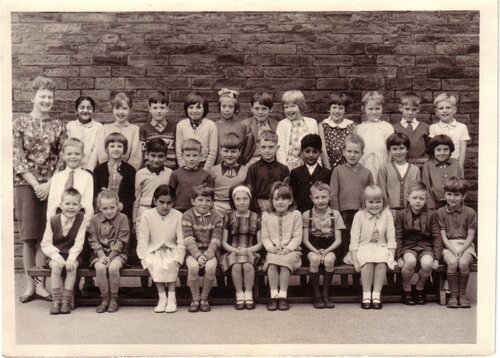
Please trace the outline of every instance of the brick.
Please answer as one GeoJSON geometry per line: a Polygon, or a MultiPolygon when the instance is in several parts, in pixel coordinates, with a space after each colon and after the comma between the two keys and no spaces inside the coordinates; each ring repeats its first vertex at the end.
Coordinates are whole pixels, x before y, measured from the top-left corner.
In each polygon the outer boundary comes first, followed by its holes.
{"type": "Polygon", "coordinates": [[[456,56],[456,60],[457,66],[465,66],[463,67],[470,66],[479,66],[479,55],[467,55],[465,56],[456,56]]]}
{"type": "Polygon", "coordinates": [[[215,79],[214,80],[214,88],[220,88],[224,87],[240,89],[241,88],[245,88],[246,83],[246,79],[244,78],[217,78],[215,79]]]}
{"type": "Polygon", "coordinates": [[[70,65],[70,55],[49,55],[41,54],[37,56],[25,55],[19,55],[21,65],[70,65]]]}
{"type": "Polygon", "coordinates": [[[191,81],[191,87],[194,89],[209,89],[213,88],[213,79],[207,78],[193,78],[191,81]]]}
{"type": "Polygon", "coordinates": [[[318,23],[322,22],[333,23],[350,23],[352,19],[352,15],[348,13],[342,13],[320,12],[295,12],[291,13],[279,13],[279,22],[283,22],[300,23],[306,22],[307,23],[318,23]]]}
{"type": "Polygon", "coordinates": [[[452,37],[453,41],[457,43],[470,44],[474,44],[479,45],[479,35],[477,34],[453,34],[452,37]]]}
{"type": "Polygon", "coordinates": [[[58,34],[65,45],[66,43],[79,44],[88,44],[92,43],[96,44],[99,43],[100,37],[99,33],[95,31],[97,29],[93,29],[89,31],[91,32],[85,32],[78,34],[58,34]]]}
{"type": "Polygon", "coordinates": [[[430,68],[428,73],[428,77],[433,78],[440,78],[449,77],[453,78],[460,77],[464,77],[464,70],[463,68],[451,67],[433,67],[431,68],[430,68]]]}
{"type": "Polygon", "coordinates": [[[466,50],[466,46],[464,45],[454,45],[448,44],[442,45],[444,44],[440,44],[436,45],[435,53],[437,54],[452,55],[463,55],[467,53],[466,50]]]}
{"type": "Polygon", "coordinates": [[[469,78],[472,77],[479,78],[479,67],[466,67],[465,70],[465,77],[469,78]]]}
{"type": "Polygon", "coordinates": [[[131,26],[131,31],[137,33],[173,33],[175,32],[175,28],[172,24],[166,23],[136,23],[131,26]]]}
{"type": "Polygon", "coordinates": [[[71,54],[78,53],[79,49],[77,45],[48,45],[46,48],[46,53],[51,54],[64,54],[68,53],[71,54]]]}
{"type": "Polygon", "coordinates": [[[468,91],[473,90],[479,90],[479,79],[474,79],[470,78],[472,79],[443,79],[442,86],[443,90],[468,91]]]}
{"type": "Polygon", "coordinates": [[[384,87],[384,81],[383,79],[375,78],[351,78],[353,79],[349,79],[349,88],[352,89],[366,90],[370,89],[379,90],[384,87]]]}
{"type": "Polygon", "coordinates": [[[351,37],[351,42],[356,43],[383,43],[384,41],[383,35],[377,34],[353,34],[351,37]]]}
{"type": "Polygon", "coordinates": [[[80,68],[77,66],[60,66],[58,67],[53,67],[45,68],[43,72],[44,77],[45,76],[52,77],[74,77],[79,76],[80,72],[80,68]]]}
{"type": "Polygon", "coordinates": [[[78,90],[58,90],[56,89],[54,93],[54,97],[59,101],[73,101],[80,96],[80,91],[78,90]]]}
{"type": "Polygon", "coordinates": [[[375,66],[377,61],[377,56],[375,55],[356,55],[358,56],[353,56],[353,65],[356,66],[375,66]]]}
{"type": "Polygon", "coordinates": [[[111,92],[108,90],[82,90],[82,95],[90,96],[91,97],[97,102],[109,101],[110,99],[111,92]]]}
{"type": "Polygon", "coordinates": [[[18,44],[20,45],[13,44],[11,48],[12,52],[13,55],[32,54],[36,54],[45,53],[46,45],[44,44],[22,43],[24,44],[18,44]]]}
{"type": "Polygon", "coordinates": [[[80,72],[81,76],[86,77],[107,77],[111,76],[111,67],[109,66],[80,66],[80,72]]]}
{"type": "Polygon", "coordinates": [[[335,78],[318,78],[316,82],[316,88],[318,89],[339,90],[347,89],[348,87],[349,82],[347,79],[335,78]]]}
{"type": "Polygon", "coordinates": [[[300,77],[301,71],[300,67],[284,66],[277,66],[275,67],[264,67],[264,77],[300,77]]]}
{"type": "Polygon", "coordinates": [[[14,44],[18,44],[22,42],[22,34],[20,33],[11,33],[11,43],[14,44]]]}
{"type": "Polygon", "coordinates": [[[94,78],[89,78],[79,77],[77,78],[69,78],[68,81],[68,88],[71,89],[93,89],[94,87],[94,78]]]}
{"type": "Polygon", "coordinates": [[[435,56],[418,56],[418,54],[415,58],[415,64],[418,65],[440,66],[452,66],[456,65],[456,56],[439,56],[441,55],[435,56]]]}
{"type": "Polygon", "coordinates": [[[122,42],[114,44],[106,44],[104,52],[110,55],[118,55],[123,54],[127,55],[131,53],[136,55],[158,53],[158,46],[152,43],[145,43],[141,41],[143,43],[131,43],[133,42],[124,43],[122,42]]]}
{"type": "Polygon", "coordinates": [[[425,43],[442,43],[451,42],[452,36],[453,35],[447,34],[443,34],[431,33],[429,34],[414,34],[413,37],[413,41],[416,43],[424,42],[425,43]]]}
{"type": "Polygon", "coordinates": [[[93,56],[93,64],[96,65],[127,65],[127,56],[125,55],[111,55],[109,56],[93,56]]]}
{"type": "Polygon", "coordinates": [[[95,88],[98,89],[121,89],[125,88],[125,79],[123,78],[95,78],[95,88]]]}
{"type": "Polygon", "coordinates": [[[184,44],[171,44],[163,45],[159,46],[159,54],[192,54],[207,53],[207,46],[204,44],[190,44],[186,43],[184,44]]]}
{"type": "Polygon", "coordinates": [[[161,88],[167,88],[171,89],[178,88],[190,88],[190,83],[189,79],[185,78],[176,78],[160,77],[155,78],[126,78],[126,88],[135,90],[136,89],[161,88]]]}
{"type": "Polygon", "coordinates": [[[313,57],[313,64],[316,65],[329,65],[348,66],[352,66],[353,62],[353,58],[352,56],[342,55],[316,55],[314,56],[313,57]]]}
{"type": "Polygon", "coordinates": [[[377,64],[380,66],[411,66],[415,65],[415,57],[413,56],[391,55],[379,55],[377,58],[377,64]]]}
{"type": "Polygon", "coordinates": [[[188,34],[187,37],[187,42],[191,44],[195,44],[199,43],[203,44],[209,42],[230,42],[232,38],[233,37],[229,34],[188,34]]]}
{"type": "Polygon", "coordinates": [[[423,77],[427,76],[427,67],[425,66],[414,66],[410,67],[398,67],[397,70],[397,77],[423,77]]]}
{"type": "Polygon", "coordinates": [[[477,91],[461,91],[459,95],[459,102],[479,102],[479,92],[477,91]]]}
{"type": "Polygon", "coordinates": [[[101,37],[100,41],[103,43],[109,44],[116,43],[118,42],[120,38],[119,34],[109,33],[107,34],[102,34],[101,37]]]}
{"type": "Polygon", "coordinates": [[[152,13],[154,12],[149,13],[145,12],[122,12],[114,14],[114,21],[119,22],[123,22],[127,23],[132,22],[153,22],[158,21],[158,13],[152,13]]]}
{"type": "Polygon", "coordinates": [[[368,77],[372,76],[383,77],[396,77],[396,67],[343,67],[339,69],[339,77],[368,77]]]}
{"type": "Polygon", "coordinates": [[[170,56],[164,55],[129,55],[128,58],[128,65],[137,66],[163,66],[168,65],[169,57],[170,56]]]}
{"type": "Polygon", "coordinates": [[[184,67],[178,66],[148,66],[146,72],[146,76],[150,77],[154,77],[156,76],[160,77],[167,76],[180,76],[183,72],[184,67]]]}
{"type": "Polygon", "coordinates": [[[416,78],[412,80],[413,82],[413,89],[416,90],[440,90],[441,88],[441,80],[437,79],[417,78],[416,78]]]}
{"type": "Polygon", "coordinates": [[[282,44],[291,38],[289,36],[287,39],[287,34],[283,33],[251,33],[247,34],[241,33],[243,34],[231,34],[231,41],[235,43],[255,43],[278,44],[282,44]]]}
{"type": "Polygon", "coordinates": [[[297,54],[340,54],[339,48],[335,43],[331,42],[323,42],[301,44],[297,44],[297,54]]]}
{"type": "Polygon", "coordinates": [[[200,65],[215,64],[215,56],[213,55],[171,55],[170,58],[170,64],[173,65],[200,65]]]}
{"type": "Polygon", "coordinates": [[[113,77],[144,77],[146,73],[146,69],[145,67],[123,66],[115,66],[117,67],[112,67],[112,73],[111,73],[113,77]]]}
{"type": "Polygon", "coordinates": [[[52,23],[48,24],[44,24],[43,27],[43,32],[46,33],[65,33],[76,34],[81,32],[81,25],[76,23],[52,23]]]}
{"type": "Polygon", "coordinates": [[[52,12],[54,13],[46,12],[35,12],[31,13],[20,13],[19,16],[19,20],[20,22],[24,22],[33,23],[33,22],[38,23],[38,22],[43,23],[47,22],[48,23],[57,22],[61,21],[61,13],[52,12]]]}
{"type": "Polygon", "coordinates": [[[341,44],[337,46],[337,49],[340,54],[344,54],[348,55],[355,54],[364,54],[365,52],[365,45],[360,43],[354,43],[350,44],[341,44]]]}
{"type": "Polygon", "coordinates": [[[258,44],[243,43],[223,42],[219,43],[215,42],[208,42],[207,45],[207,53],[223,55],[232,54],[237,55],[243,55],[247,53],[257,53],[258,44]]]}
{"type": "Polygon", "coordinates": [[[432,54],[434,54],[434,45],[397,45],[394,49],[396,54],[421,55],[432,54]]]}
{"type": "Polygon", "coordinates": [[[477,101],[475,102],[463,102],[459,105],[458,110],[461,113],[479,113],[479,102],[477,101]]]}
{"type": "Polygon", "coordinates": [[[246,65],[248,66],[228,66],[226,69],[228,78],[229,77],[263,77],[264,75],[264,68],[261,66],[250,66],[246,65]]]}
{"type": "Polygon", "coordinates": [[[294,88],[298,88],[302,90],[309,89],[313,89],[315,85],[316,79],[296,78],[249,78],[246,83],[248,89],[264,88],[271,89],[279,89],[286,88],[290,89],[294,88]]]}
{"type": "Polygon", "coordinates": [[[412,88],[412,80],[409,78],[386,78],[385,81],[385,89],[390,90],[411,90],[412,88]]]}
{"type": "Polygon", "coordinates": [[[259,44],[258,47],[258,53],[261,54],[270,54],[274,53],[279,54],[295,54],[296,52],[296,45],[282,44],[259,44]]]}
{"type": "MultiPolygon", "coordinates": [[[[43,69],[42,67],[34,66],[24,66],[22,67],[12,67],[12,76],[20,76],[25,77],[34,78],[39,75],[43,75],[43,69]]],[[[12,84],[13,86],[15,85],[14,80],[12,84]]]]}
{"type": "Polygon", "coordinates": [[[467,45],[466,49],[466,53],[469,54],[479,54],[479,45],[473,44],[475,45],[467,45]]]}
{"type": "Polygon", "coordinates": [[[60,21],[64,23],[69,22],[77,22],[75,23],[86,22],[95,23],[112,22],[114,19],[114,14],[110,12],[111,13],[99,12],[101,13],[95,12],[89,13],[80,12],[76,13],[64,13],[60,14],[61,18],[60,21]]]}
{"type": "Polygon", "coordinates": [[[51,44],[64,44],[63,35],[58,33],[58,34],[53,33],[51,34],[44,33],[40,30],[41,31],[26,33],[22,35],[23,41],[25,43],[30,43],[51,44]]]}
{"type": "Polygon", "coordinates": [[[187,35],[182,33],[169,33],[167,34],[144,34],[144,40],[145,42],[166,43],[186,43],[187,41],[187,35]]]}
{"type": "Polygon", "coordinates": [[[225,55],[221,55],[216,57],[216,63],[219,65],[243,65],[244,63],[244,55],[239,55],[227,54],[225,55]]]}
{"type": "Polygon", "coordinates": [[[261,66],[270,65],[275,65],[276,63],[276,56],[278,55],[245,55],[245,65],[263,65],[261,66]]]}
{"type": "Polygon", "coordinates": [[[14,101],[12,104],[12,111],[15,112],[28,113],[32,111],[33,109],[33,103],[29,101],[22,102],[18,101],[14,101]]]}
{"type": "Polygon", "coordinates": [[[276,55],[276,64],[281,65],[311,65],[312,63],[312,56],[306,55],[276,55]]]}
{"type": "Polygon", "coordinates": [[[198,66],[188,67],[184,68],[183,73],[186,76],[216,77],[225,76],[226,72],[226,67],[224,66],[204,66],[200,65],[198,66]]]}
{"type": "Polygon", "coordinates": [[[338,77],[339,75],[339,71],[337,66],[303,66],[302,69],[302,77],[338,77]]]}
{"type": "Polygon", "coordinates": [[[365,48],[365,53],[368,54],[394,54],[395,52],[395,46],[391,45],[380,45],[376,44],[378,45],[366,45],[365,48]]]}
{"type": "Polygon", "coordinates": [[[275,12],[271,13],[262,13],[264,12],[250,13],[246,12],[242,13],[234,13],[234,17],[230,20],[233,22],[239,22],[257,24],[270,24],[278,22],[279,17],[279,13],[275,12]]]}

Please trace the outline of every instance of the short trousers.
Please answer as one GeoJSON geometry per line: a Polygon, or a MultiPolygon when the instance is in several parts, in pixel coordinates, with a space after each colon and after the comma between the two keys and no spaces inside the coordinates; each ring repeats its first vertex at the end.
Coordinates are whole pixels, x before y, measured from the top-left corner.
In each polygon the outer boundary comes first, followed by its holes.
{"type": "Polygon", "coordinates": [[[420,261],[420,260],[423,256],[428,255],[432,258],[434,259],[434,253],[428,250],[427,250],[420,248],[416,248],[412,249],[408,249],[404,250],[402,257],[404,258],[405,254],[409,253],[413,255],[417,260],[419,263],[420,261]]]}

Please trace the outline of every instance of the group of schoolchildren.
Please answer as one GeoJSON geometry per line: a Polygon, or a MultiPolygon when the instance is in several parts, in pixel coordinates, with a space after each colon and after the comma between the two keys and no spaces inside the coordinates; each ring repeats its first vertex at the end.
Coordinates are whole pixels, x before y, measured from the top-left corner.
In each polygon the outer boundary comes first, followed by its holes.
{"type": "Polygon", "coordinates": [[[463,202],[468,187],[462,176],[468,138],[467,127],[454,119],[457,99],[443,92],[434,102],[439,122],[430,126],[417,120],[420,98],[414,93],[403,94],[400,105],[402,120],[392,126],[382,119],[384,97],[374,90],[363,96],[362,107],[366,120],[358,125],[343,116],[350,101],[345,94],[331,94],[328,103],[330,116],[321,122],[303,116],[306,106],[302,91],[286,91],[281,100],[286,118],[278,122],[269,117],[273,104],[272,94],[256,92],[251,99],[252,118],[241,121],[234,119],[240,107],[238,91],[223,89],[219,92],[220,121],[207,120],[208,103],[203,95],[195,92],[188,94],[184,106],[186,118],[176,124],[166,120],[170,102],[161,91],[149,100],[150,121],[139,128],[127,121],[133,104],[125,93],[118,93],[112,101],[115,122],[103,126],[91,118],[96,105],[91,97],[81,97],[76,102],[77,119],[67,124],[68,136],[61,153],[67,167],[53,176],[48,199],[47,224],[41,245],[52,271],[52,314],[70,313],[77,266],[84,262],[82,248],[88,244],[88,266],[95,269],[102,302],[96,309],[99,313],[117,311],[121,269],[127,262],[129,254],[136,254],[143,267],[147,268],[157,289],[159,298],[155,312],[176,312],[175,292],[179,268],[186,264],[192,299],[188,312],[210,312],[209,298],[218,265],[232,276],[236,293],[235,309],[255,309],[252,293],[256,268],[266,271],[270,290],[269,311],[289,309],[287,291],[292,273],[306,262],[309,267],[314,308],[334,308],[330,287],[336,265],[343,261],[362,274],[362,309],[382,309],[381,292],[388,268],[400,267],[403,280],[402,302],[408,305],[425,304],[425,283],[442,258],[446,264],[450,295],[447,307],[471,307],[465,293],[475,250],[476,213],[463,202]],[[422,169],[410,163],[414,159],[421,160],[429,156],[422,169]],[[415,289],[411,279],[419,266],[415,289]],[[322,288],[319,267],[324,267],[322,288]]]}

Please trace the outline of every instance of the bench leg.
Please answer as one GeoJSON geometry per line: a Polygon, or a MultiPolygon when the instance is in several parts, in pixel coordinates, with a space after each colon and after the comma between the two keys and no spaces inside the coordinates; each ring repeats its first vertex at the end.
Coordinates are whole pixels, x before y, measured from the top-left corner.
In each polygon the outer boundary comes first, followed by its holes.
{"type": "Polygon", "coordinates": [[[438,275],[438,279],[439,299],[439,304],[442,305],[446,305],[446,292],[445,288],[446,272],[439,272],[438,275]]]}

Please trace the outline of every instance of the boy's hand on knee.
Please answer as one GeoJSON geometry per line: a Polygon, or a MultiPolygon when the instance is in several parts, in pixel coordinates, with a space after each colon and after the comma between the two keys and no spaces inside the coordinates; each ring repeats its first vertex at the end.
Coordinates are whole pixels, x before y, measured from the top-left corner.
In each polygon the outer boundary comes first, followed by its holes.
{"type": "Polygon", "coordinates": [[[202,267],[206,264],[207,260],[205,256],[204,255],[200,255],[202,256],[199,256],[197,261],[200,266],[201,267],[202,267]]]}
{"type": "Polygon", "coordinates": [[[56,259],[56,263],[58,268],[61,269],[63,269],[64,268],[66,264],[65,260],[61,257],[60,257],[56,259]]]}
{"type": "Polygon", "coordinates": [[[105,256],[101,258],[100,257],[99,262],[106,266],[109,265],[110,262],[109,257],[105,256]]]}
{"type": "Polygon", "coordinates": [[[439,263],[439,261],[435,259],[433,263],[432,269],[434,270],[438,269],[439,263]]]}
{"type": "Polygon", "coordinates": [[[76,270],[78,265],[77,265],[76,261],[70,260],[69,259],[66,263],[66,270],[69,272],[76,270]]]}
{"type": "Polygon", "coordinates": [[[397,261],[398,267],[401,268],[404,266],[404,260],[401,258],[400,257],[397,261]]]}

